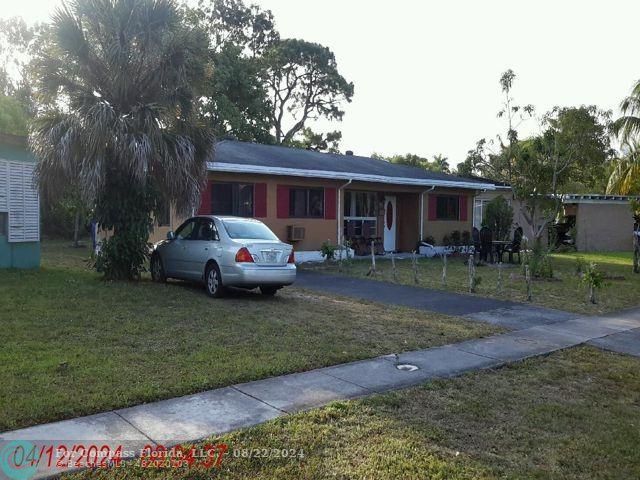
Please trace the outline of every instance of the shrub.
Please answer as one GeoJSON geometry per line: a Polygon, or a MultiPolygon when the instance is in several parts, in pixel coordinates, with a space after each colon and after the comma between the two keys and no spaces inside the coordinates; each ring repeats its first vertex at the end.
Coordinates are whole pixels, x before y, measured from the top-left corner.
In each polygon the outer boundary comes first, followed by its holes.
{"type": "Polygon", "coordinates": [[[553,267],[549,253],[538,241],[534,246],[531,251],[525,253],[523,265],[528,265],[532,277],[549,279],[553,277],[553,267]]]}
{"type": "Polygon", "coordinates": [[[509,236],[513,220],[513,209],[504,197],[498,196],[489,202],[486,207],[484,219],[489,229],[491,229],[496,240],[507,240],[509,236]]]}
{"type": "Polygon", "coordinates": [[[605,276],[603,272],[598,269],[597,264],[590,262],[587,266],[582,276],[582,281],[589,289],[589,301],[593,304],[597,303],[595,294],[597,289],[601,288],[605,283],[605,276]]]}
{"type": "Polygon", "coordinates": [[[471,233],[468,231],[466,230],[462,232],[462,245],[467,246],[471,245],[472,243],[471,237],[471,233]]]}
{"type": "Polygon", "coordinates": [[[458,230],[454,230],[451,234],[451,241],[454,246],[459,246],[461,243],[461,232],[458,230]]]}
{"type": "Polygon", "coordinates": [[[429,244],[431,245],[435,245],[436,243],[435,238],[432,236],[428,236],[424,238],[424,242],[429,244]]]}
{"type": "Polygon", "coordinates": [[[442,245],[447,247],[452,245],[451,238],[449,237],[450,236],[445,234],[443,237],[442,244],[442,245]]]}
{"type": "Polygon", "coordinates": [[[587,264],[587,263],[584,257],[580,256],[577,256],[575,260],[575,271],[576,275],[580,275],[581,274],[586,270],[587,264]]]}
{"type": "Polygon", "coordinates": [[[335,253],[337,249],[338,248],[334,245],[330,244],[328,240],[324,242],[323,242],[320,250],[322,255],[325,259],[326,260],[333,260],[335,257],[335,253]]]}

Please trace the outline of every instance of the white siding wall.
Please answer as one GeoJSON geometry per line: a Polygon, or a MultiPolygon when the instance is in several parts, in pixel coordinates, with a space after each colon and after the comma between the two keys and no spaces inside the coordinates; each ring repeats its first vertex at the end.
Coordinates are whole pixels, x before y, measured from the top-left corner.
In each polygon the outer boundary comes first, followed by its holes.
{"type": "Polygon", "coordinates": [[[9,242],[31,242],[40,240],[39,211],[39,199],[37,190],[34,184],[34,164],[0,160],[0,211],[8,211],[9,220],[8,224],[9,242]]]}

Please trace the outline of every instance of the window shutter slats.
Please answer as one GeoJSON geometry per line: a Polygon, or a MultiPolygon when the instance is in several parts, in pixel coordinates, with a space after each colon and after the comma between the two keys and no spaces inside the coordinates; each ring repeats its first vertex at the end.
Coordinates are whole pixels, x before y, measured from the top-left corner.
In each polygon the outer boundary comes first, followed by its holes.
{"type": "Polygon", "coordinates": [[[34,165],[17,162],[8,162],[8,175],[5,177],[8,178],[8,192],[7,199],[9,214],[9,242],[36,242],[40,240],[39,211],[39,200],[38,193],[35,186],[33,177],[34,169],[34,165]]]}
{"type": "Polygon", "coordinates": [[[277,218],[289,218],[289,186],[279,185],[277,187],[277,218]]]}
{"type": "Polygon", "coordinates": [[[431,221],[436,221],[437,219],[437,195],[435,194],[429,194],[428,197],[428,220],[431,221]]]}
{"type": "Polygon", "coordinates": [[[460,221],[465,221],[465,223],[468,219],[468,198],[466,195],[462,195],[460,196],[459,197],[459,217],[460,221]]]}
{"type": "Polygon", "coordinates": [[[0,160],[0,212],[7,212],[8,210],[8,162],[0,160]]]}
{"type": "Polygon", "coordinates": [[[197,213],[200,215],[207,215],[211,214],[212,210],[212,195],[213,181],[207,181],[206,187],[201,193],[201,199],[199,208],[197,213]]]}
{"type": "Polygon", "coordinates": [[[254,186],[254,213],[255,217],[262,218],[267,217],[267,183],[256,183],[254,186]]]}
{"type": "Polygon", "coordinates": [[[336,219],[336,188],[324,188],[324,203],[325,201],[324,210],[324,219],[336,219]]]}

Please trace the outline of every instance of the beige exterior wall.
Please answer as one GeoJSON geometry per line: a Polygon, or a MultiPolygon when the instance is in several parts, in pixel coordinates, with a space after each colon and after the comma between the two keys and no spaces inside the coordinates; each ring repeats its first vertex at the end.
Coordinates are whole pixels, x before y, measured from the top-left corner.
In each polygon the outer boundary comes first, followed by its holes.
{"type": "Polygon", "coordinates": [[[633,219],[628,202],[607,202],[605,203],[578,203],[576,211],[576,246],[579,251],[628,251],[633,250],[633,219]]]}
{"type": "Polygon", "coordinates": [[[441,189],[437,189],[424,195],[424,233],[423,238],[431,236],[435,239],[436,245],[442,245],[444,235],[450,236],[453,231],[457,230],[461,232],[466,231],[471,232],[472,228],[473,212],[473,204],[474,192],[467,190],[441,189]],[[437,194],[458,195],[467,195],[467,221],[453,220],[443,220],[429,221],[429,202],[435,198],[432,196],[437,194]]]}
{"type": "MultiPolygon", "coordinates": [[[[509,202],[513,209],[513,217],[512,234],[516,224],[520,225],[523,229],[524,235],[529,238],[533,238],[533,233],[529,225],[522,212],[522,203],[513,197],[511,190],[496,190],[490,191],[482,192],[476,196],[476,200],[482,200],[488,202],[499,196],[504,197],[509,202]]],[[[546,233],[543,237],[543,242],[546,242],[546,233]]],[[[482,225],[476,225],[478,229],[482,225]]]]}
{"type": "MultiPolygon", "coordinates": [[[[227,173],[209,173],[209,180],[220,182],[265,183],[267,187],[267,216],[260,219],[270,227],[283,241],[287,241],[287,226],[292,225],[305,227],[305,239],[295,243],[295,249],[299,251],[318,250],[323,242],[328,240],[332,243],[338,243],[338,222],[343,226],[344,190],[377,192],[380,199],[377,218],[378,236],[383,237],[383,199],[385,194],[395,195],[397,199],[397,226],[396,239],[397,249],[401,251],[410,251],[414,249],[420,237],[420,195],[427,190],[421,187],[363,182],[353,182],[345,187],[347,181],[266,175],[227,173]],[[336,202],[336,219],[296,218],[277,218],[277,185],[336,188],[340,193],[340,198],[336,202]]],[[[445,234],[449,234],[454,230],[472,230],[472,212],[474,191],[470,190],[437,188],[429,194],[464,194],[468,196],[467,205],[467,221],[428,221],[428,194],[424,196],[424,236],[433,235],[439,244],[445,234]]],[[[178,216],[172,213],[170,225],[161,227],[156,226],[150,238],[151,243],[165,238],[168,232],[177,228],[189,216],[178,216]]]]}

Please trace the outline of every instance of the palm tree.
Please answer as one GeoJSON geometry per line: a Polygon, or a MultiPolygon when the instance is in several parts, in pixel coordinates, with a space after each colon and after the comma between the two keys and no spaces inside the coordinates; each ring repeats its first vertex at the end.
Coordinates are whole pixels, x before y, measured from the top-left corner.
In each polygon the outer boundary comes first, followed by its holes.
{"type": "Polygon", "coordinates": [[[450,166],[448,162],[448,157],[446,157],[441,154],[436,154],[438,155],[434,155],[433,160],[437,170],[444,173],[450,173],[450,166]]]}
{"type": "Polygon", "coordinates": [[[626,155],[614,162],[614,167],[608,181],[607,189],[607,193],[611,194],[626,195],[640,194],[640,144],[636,142],[628,147],[629,149],[626,155]]]}
{"type": "Polygon", "coordinates": [[[638,81],[633,88],[630,95],[623,100],[620,105],[623,115],[613,123],[613,127],[614,131],[620,138],[622,142],[629,142],[640,133],[640,81],[638,81]]]}
{"type": "Polygon", "coordinates": [[[153,212],[166,202],[171,202],[179,213],[189,212],[197,204],[206,173],[206,158],[212,154],[213,140],[210,130],[198,122],[195,105],[197,94],[195,88],[205,75],[208,42],[203,33],[186,27],[173,0],[78,0],[57,10],[32,66],[36,83],[36,90],[42,104],[30,134],[31,146],[39,160],[37,176],[43,194],[52,197],[60,195],[68,182],[77,187],[88,204],[95,206],[96,221],[113,234],[104,245],[97,264],[110,278],[138,278],[147,255],[147,241],[153,212]]]}
{"type": "MultiPolygon", "coordinates": [[[[638,142],[627,146],[628,150],[625,156],[615,161],[614,166],[607,185],[607,193],[612,194],[629,195],[640,194],[640,144],[638,142]]],[[[640,230],[638,230],[640,222],[640,203],[636,200],[631,200],[630,204],[635,224],[633,241],[634,245],[633,268],[633,273],[640,273],[640,230]]]]}

